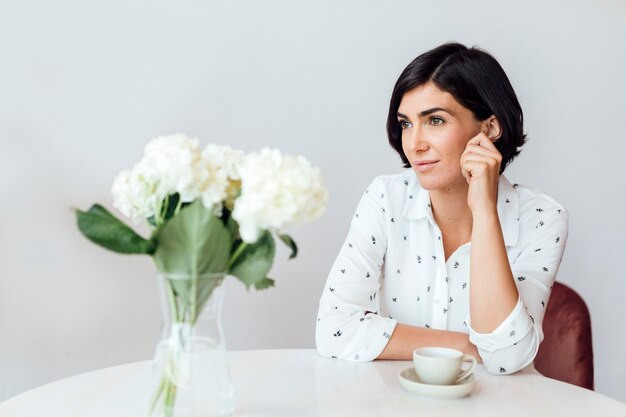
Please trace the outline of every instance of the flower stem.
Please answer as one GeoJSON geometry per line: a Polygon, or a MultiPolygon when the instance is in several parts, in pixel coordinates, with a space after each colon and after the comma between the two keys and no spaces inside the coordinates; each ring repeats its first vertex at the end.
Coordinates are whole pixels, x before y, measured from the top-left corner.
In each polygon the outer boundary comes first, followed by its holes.
{"type": "Polygon", "coordinates": [[[172,286],[171,282],[167,281],[165,283],[169,301],[170,303],[171,316],[175,323],[179,321],[178,307],[176,302],[176,298],[174,293],[174,289],[172,286]]]}
{"type": "Polygon", "coordinates": [[[169,195],[167,195],[164,201],[164,205],[162,201],[162,203],[160,207],[159,214],[159,225],[163,224],[165,220],[169,206],[169,195]]]}
{"type": "Polygon", "coordinates": [[[191,323],[195,323],[198,312],[197,313],[198,285],[198,273],[194,271],[193,275],[191,295],[192,299],[190,300],[191,304],[191,308],[190,321],[191,323]]]}
{"type": "Polygon", "coordinates": [[[228,263],[227,267],[228,271],[244,250],[248,245],[247,243],[242,241],[237,248],[230,259],[228,263]]]}
{"type": "Polygon", "coordinates": [[[150,409],[150,414],[152,414],[160,396],[161,396],[166,384],[166,376],[162,377],[159,386],[152,399],[150,409]]]}
{"type": "Polygon", "coordinates": [[[164,403],[164,413],[166,417],[170,417],[173,415],[174,407],[174,403],[176,391],[176,387],[173,382],[169,379],[167,379],[166,391],[166,395],[164,403]]]}
{"type": "MultiPolygon", "coordinates": [[[[159,412],[157,412],[156,416],[161,417],[172,417],[174,410],[174,404],[176,392],[176,386],[173,380],[168,375],[167,367],[176,367],[175,359],[171,355],[173,354],[168,351],[167,357],[160,384],[152,400],[150,411],[150,415],[152,415],[157,404],[161,399],[161,408],[159,412]]],[[[169,371],[170,375],[174,371],[169,371]]]]}
{"type": "Polygon", "coordinates": [[[174,214],[175,217],[179,212],[182,206],[182,199],[180,198],[179,197],[178,201],[174,214]]]}

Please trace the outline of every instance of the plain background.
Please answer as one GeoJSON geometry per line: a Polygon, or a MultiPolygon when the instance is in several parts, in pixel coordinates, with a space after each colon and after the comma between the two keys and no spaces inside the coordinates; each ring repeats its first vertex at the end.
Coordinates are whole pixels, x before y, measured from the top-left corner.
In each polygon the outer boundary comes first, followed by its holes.
{"type": "Polygon", "coordinates": [[[95,201],[111,207],[110,185],[115,174],[140,160],[145,143],[154,136],[180,131],[200,138],[202,146],[212,141],[249,151],[268,146],[304,156],[321,168],[331,193],[327,213],[316,223],[290,230],[300,247],[299,257],[287,262],[288,251],[280,249],[272,273],[278,287],[262,292],[248,291],[235,279],[226,283],[224,319],[228,349],[313,348],[317,305],[329,269],[346,234],[353,211],[364,189],[376,175],[401,172],[400,162],[386,142],[385,123],[391,90],[402,69],[417,55],[448,40],[479,46],[492,53],[506,70],[524,110],[528,145],[504,174],[512,181],[539,188],[566,206],[570,214],[570,235],[558,278],[585,297],[592,314],[597,391],[626,402],[626,310],[623,266],[626,244],[624,177],[626,85],[626,4],[622,1],[319,1],[190,1],[133,0],[92,2],[63,0],[3,2],[0,8],[0,160],[2,195],[0,228],[0,400],[48,382],[82,372],[152,357],[161,321],[155,270],[150,258],[116,255],[93,245],[78,233],[70,207],[88,208],[95,201]]]}

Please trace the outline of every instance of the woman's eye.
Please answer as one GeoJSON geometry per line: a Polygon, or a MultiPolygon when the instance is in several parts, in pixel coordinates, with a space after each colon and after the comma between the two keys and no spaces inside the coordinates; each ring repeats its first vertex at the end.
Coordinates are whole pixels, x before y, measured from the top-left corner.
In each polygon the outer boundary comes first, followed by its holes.
{"type": "Polygon", "coordinates": [[[402,119],[399,123],[402,129],[404,129],[408,127],[409,127],[410,123],[403,120],[402,119]]]}
{"type": "Polygon", "coordinates": [[[434,116],[435,117],[430,117],[429,120],[431,123],[429,124],[435,125],[435,126],[443,124],[444,120],[442,118],[434,116]],[[433,123],[436,121],[438,121],[437,123],[433,123]]]}

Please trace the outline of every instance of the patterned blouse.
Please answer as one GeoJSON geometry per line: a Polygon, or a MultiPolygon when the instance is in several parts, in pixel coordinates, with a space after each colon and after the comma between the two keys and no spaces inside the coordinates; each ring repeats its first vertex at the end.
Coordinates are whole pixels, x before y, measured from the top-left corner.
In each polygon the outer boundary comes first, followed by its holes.
{"type": "Polygon", "coordinates": [[[504,175],[499,177],[497,208],[513,276],[519,293],[518,304],[492,333],[478,333],[472,327],[469,312],[470,262],[470,242],[459,247],[446,262],[441,232],[433,217],[428,190],[422,189],[414,172],[410,170],[399,174],[376,177],[365,191],[353,217],[347,237],[330,271],[320,300],[316,328],[316,344],[319,355],[351,361],[372,361],[384,350],[398,322],[415,326],[468,333],[470,341],[476,346],[486,368],[491,374],[511,374],[532,363],[543,339],[542,322],[553,284],[565,249],[568,232],[568,213],[562,205],[538,189],[510,183],[504,175]]]}

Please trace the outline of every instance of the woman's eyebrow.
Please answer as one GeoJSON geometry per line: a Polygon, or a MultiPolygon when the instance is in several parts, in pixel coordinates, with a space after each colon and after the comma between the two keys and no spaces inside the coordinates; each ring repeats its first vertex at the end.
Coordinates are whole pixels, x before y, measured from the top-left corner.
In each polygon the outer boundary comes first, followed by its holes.
{"type": "MultiPolygon", "coordinates": [[[[418,114],[418,117],[423,117],[428,115],[437,111],[443,111],[455,116],[454,112],[445,108],[438,107],[434,107],[423,111],[418,114]]],[[[398,112],[397,117],[408,119],[408,117],[402,113],[398,112]]]]}

